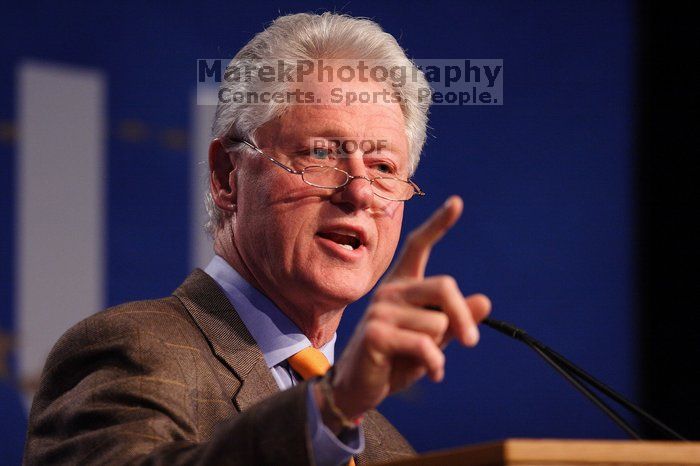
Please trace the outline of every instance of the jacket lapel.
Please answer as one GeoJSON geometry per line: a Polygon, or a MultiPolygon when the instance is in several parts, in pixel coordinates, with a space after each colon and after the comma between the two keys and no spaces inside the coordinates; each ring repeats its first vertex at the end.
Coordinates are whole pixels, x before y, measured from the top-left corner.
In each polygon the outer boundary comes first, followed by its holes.
{"type": "Polygon", "coordinates": [[[257,402],[278,392],[279,388],[272,375],[256,342],[250,334],[227,297],[214,280],[200,269],[195,269],[178,289],[173,294],[180,299],[208,341],[214,354],[228,366],[240,383],[239,387],[229,386],[229,393],[234,393],[232,400],[238,411],[244,411],[257,402]]]}

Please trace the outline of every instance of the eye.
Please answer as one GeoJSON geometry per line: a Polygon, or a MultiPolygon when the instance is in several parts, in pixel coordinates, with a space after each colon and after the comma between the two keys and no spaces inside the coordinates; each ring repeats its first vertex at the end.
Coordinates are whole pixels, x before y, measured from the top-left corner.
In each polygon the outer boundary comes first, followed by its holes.
{"type": "Polygon", "coordinates": [[[330,158],[332,154],[332,152],[330,149],[322,147],[314,147],[309,151],[310,153],[311,158],[319,160],[326,160],[330,158]]]}
{"type": "Polygon", "coordinates": [[[386,174],[393,175],[397,172],[396,171],[393,165],[386,163],[378,163],[380,164],[376,164],[372,167],[374,171],[375,171],[381,174],[386,174]]]}

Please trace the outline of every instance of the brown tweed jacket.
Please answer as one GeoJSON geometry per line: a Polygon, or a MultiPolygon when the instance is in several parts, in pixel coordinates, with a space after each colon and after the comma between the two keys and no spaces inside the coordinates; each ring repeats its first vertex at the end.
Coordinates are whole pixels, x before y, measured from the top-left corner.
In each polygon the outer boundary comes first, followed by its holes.
{"type": "MultiPolygon", "coordinates": [[[[121,305],[94,315],[76,325],[62,336],[48,357],[31,410],[24,464],[107,465],[301,465],[314,464],[306,421],[306,382],[281,393],[266,365],[262,354],[225,295],[208,275],[197,268],[170,297],[121,305]]],[[[381,462],[415,454],[406,441],[379,413],[372,411],[364,420],[366,449],[356,460],[358,464],[381,462]]]]}

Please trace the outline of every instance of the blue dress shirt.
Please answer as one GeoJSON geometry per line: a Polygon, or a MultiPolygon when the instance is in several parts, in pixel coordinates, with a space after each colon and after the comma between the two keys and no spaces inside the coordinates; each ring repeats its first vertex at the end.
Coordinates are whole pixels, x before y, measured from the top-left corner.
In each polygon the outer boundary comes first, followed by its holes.
{"type": "MultiPolygon", "coordinates": [[[[221,256],[215,256],[203,270],[218,283],[236,310],[244,324],[258,345],[273,377],[282,391],[300,383],[287,362],[288,358],[311,345],[310,341],[288,317],[271,301],[247,282],[221,256]]],[[[318,465],[331,465],[346,464],[352,455],[360,454],[364,448],[364,435],[361,427],[344,439],[348,442],[344,443],[323,424],[310,384],[307,394],[308,417],[314,456],[318,465]]],[[[332,339],[320,349],[332,365],[334,362],[334,347],[337,335],[334,334],[332,339]]]]}

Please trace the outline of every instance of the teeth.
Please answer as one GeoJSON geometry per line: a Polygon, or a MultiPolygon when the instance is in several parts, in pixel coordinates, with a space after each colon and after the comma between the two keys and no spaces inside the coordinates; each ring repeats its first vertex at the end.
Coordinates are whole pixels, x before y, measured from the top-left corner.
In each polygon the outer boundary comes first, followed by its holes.
{"type": "Polygon", "coordinates": [[[346,236],[350,236],[354,238],[359,238],[359,234],[353,231],[340,230],[336,230],[335,233],[341,234],[346,236]]]}
{"type": "Polygon", "coordinates": [[[354,250],[362,246],[361,236],[359,232],[339,227],[338,229],[328,230],[319,232],[318,235],[332,241],[348,250],[354,250]]]}

